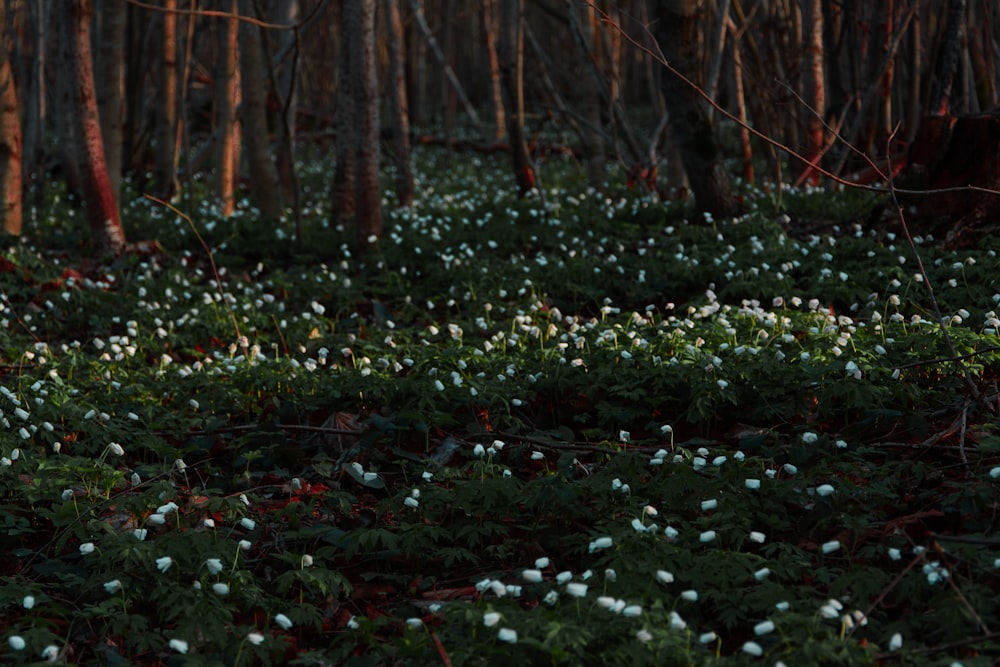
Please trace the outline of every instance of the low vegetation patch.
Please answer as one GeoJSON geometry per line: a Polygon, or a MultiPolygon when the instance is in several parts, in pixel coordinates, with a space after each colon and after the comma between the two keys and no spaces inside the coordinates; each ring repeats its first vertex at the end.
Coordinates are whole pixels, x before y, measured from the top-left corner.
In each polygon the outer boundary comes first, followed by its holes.
{"type": "MultiPolygon", "coordinates": [[[[136,196],[126,212],[132,237],[159,238],[164,250],[111,267],[85,269],[73,258],[78,222],[66,204],[54,202],[31,244],[12,244],[2,258],[0,489],[4,586],[0,590],[4,662],[224,665],[279,664],[992,665],[1000,654],[1000,552],[996,538],[1000,475],[996,374],[1000,356],[996,244],[956,253],[917,239],[926,277],[906,243],[852,223],[860,199],[852,193],[784,192],[788,212],[817,209],[844,222],[815,236],[793,237],[770,197],[747,190],[745,216],[727,222],[695,218],[683,204],[658,204],[613,183],[607,196],[584,189],[570,169],[547,174],[545,195],[517,201],[496,164],[481,160],[445,172],[427,156],[431,171],[413,210],[396,211],[369,255],[352,255],[346,231],[327,227],[323,202],[309,203],[305,247],[297,249],[284,229],[261,229],[250,210],[223,222],[210,207],[179,204],[211,248],[214,268],[185,220],[136,196]]],[[[329,169],[319,164],[306,177],[319,181],[329,169]]]]}

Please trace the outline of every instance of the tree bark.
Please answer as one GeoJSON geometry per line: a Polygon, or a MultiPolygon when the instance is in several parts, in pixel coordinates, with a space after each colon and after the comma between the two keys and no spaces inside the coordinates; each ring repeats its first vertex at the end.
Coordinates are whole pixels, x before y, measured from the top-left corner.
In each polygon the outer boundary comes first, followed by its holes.
{"type": "Polygon", "coordinates": [[[963,17],[965,12],[966,0],[947,0],[947,11],[942,46],[935,66],[933,87],[929,110],[931,116],[948,116],[951,110],[951,95],[961,54],[962,47],[963,17]]]}
{"type": "MultiPolygon", "coordinates": [[[[580,113],[583,117],[582,132],[582,145],[588,181],[589,185],[599,192],[603,192],[606,185],[606,164],[605,141],[602,132],[602,112],[600,84],[597,77],[598,66],[595,62],[592,68],[585,65],[585,69],[595,69],[593,73],[585,74],[578,82],[579,97],[581,101],[580,113]]],[[[583,63],[597,56],[596,43],[599,38],[599,27],[593,6],[588,4],[579,6],[571,0],[567,3],[571,28],[578,38],[574,42],[577,48],[578,56],[583,63]]]]}
{"type": "MultiPolygon", "coordinates": [[[[235,195],[238,179],[240,147],[240,126],[235,112],[240,102],[240,91],[238,43],[239,21],[231,18],[222,24],[222,33],[219,46],[220,51],[216,77],[216,109],[217,125],[220,135],[218,161],[218,192],[222,215],[227,218],[235,211],[235,195]]],[[[231,0],[224,4],[224,9],[233,15],[238,12],[238,0],[231,0]]]]}
{"type": "Polygon", "coordinates": [[[124,111],[125,105],[125,81],[127,8],[125,0],[101,0],[100,20],[101,26],[99,38],[100,48],[99,52],[100,74],[96,79],[98,90],[98,107],[108,174],[115,201],[120,204],[121,192],[124,111]]]}
{"type": "Polygon", "coordinates": [[[496,24],[496,0],[483,0],[480,7],[480,13],[483,42],[483,47],[486,52],[489,74],[490,97],[493,111],[494,127],[494,141],[501,141],[504,137],[506,130],[506,123],[499,63],[495,36],[497,31],[496,24]]]}
{"type": "MultiPolygon", "coordinates": [[[[733,215],[737,210],[736,201],[732,194],[729,177],[726,173],[713,126],[708,120],[703,100],[694,88],[671,72],[663,78],[662,86],[673,125],[679,130],[679,149],[699,212],[708,213],[717,218],[733,215]]],[[[665,59],[677,71],[696,83],[697,43],[697,32],[701,3],[697,0],[665,0],[657,4],[655,34],[665,59]]]]}
{"type": "Polygon", "coordinates": [[[0,217],[5,232],[14,235],[20,235],[22,227],[22,140],[17,98],[11,64],[11,54],[12,42],[6,39],[12,29],[7,20],[9,7],[7,0],[0,0],[0,34],[4,38],[0,47],[0,217]]]}
{"type": "Polygon", "coordinates": [[[355,218],[360,248],[364,249],[369,245],[371,237],[381,237],[383,229],[379,180],[379,102],[376,69],[375,38],[375,0],[350,0],[346,3],[348,38],[352,52],[350,62],[356,111],[355,119],[358,126],[355,136],[355,163],[357,171],[355,184],[357,205],[355,218]]]}
{"type": "MultiPolygon", "coordinates": [[[[262,42],[259,27],[248,22],[242,22],[239,29],[239,45],[243,99],[241,110],[241,119],[251,182],[251,197],[264,218],[271,222],[280,221],[283,212],[277,170],[271,155],[271,145],[267,119],[267,79],[263,56],[262,42]]],[[[243,0],[240,4],[241,14],[249,16],[255,15],[251,0],[243,0]]]]}
{"type": "Polygon", "coordinates": [[[523,31],[521,23],[523,19],[523,0],[499,0],[499,36],[498,45],[501,79],[505,107],[507,111],[507,132],[511,147],[512,165],[519,194],[522,198],[535,187],[536,180],[523,130],[523,31]]]}
{"type": "Polygon", "coordinates": [[[96,96],[91,45],[91,23],[93,16],[93,0],[73,0],[62,7],[68,21],[72,62],[71,78],[75,88],[73,115],[74,133],[79,142],[77,153],[78,170],[81,177],[87,219],[99,254],[119,256],[126,250],[126,238],[120,222],[119,213],[111,186],[104,149],[96,96]]]}
{"type": "Polygon", "coordinates": [[[824,151],[826,140],[823,122],[826,107],[824,65],[823,22],[821,0],[801,0],[803,21],[803,40],[802,95],[813,111],[806,110],[804,157],[808,159],[811,166],[807,167],[805,178],[814,185],[820,182],[820,174],[814,167],[818,165],[824,151]]]}
{"type": "Polygon", "coordinates": [[[160,197],[169,200],[178,193],[179,185],[176,176],[177,158],[176,147],[177,143],[178,103],[178,60],[177,15],[168,10],[177,8],[177,0],[165,0],[164,7],[167,11],[162,13],[162,56],[159,66],[159,98],[157,107],[155,187],[160,197]]]}
{"type": "Polygon", "coordinates": [[[404,62],[405,46],[403,42],[403,30],[398,0],[385,0],[383,5],[387,27],[387,37],[389,56],[389,83],[393,136],[395,148],[396,182],[397,204],[402,207],[411,207],[414,199],[414,182],[411,163],[409,116],[404,62]]]}

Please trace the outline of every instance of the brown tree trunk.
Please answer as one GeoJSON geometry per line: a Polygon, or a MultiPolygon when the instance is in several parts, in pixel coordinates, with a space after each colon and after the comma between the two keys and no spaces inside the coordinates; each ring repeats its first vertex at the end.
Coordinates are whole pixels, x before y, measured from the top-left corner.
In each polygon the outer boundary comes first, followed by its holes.
{"type": "Polygon", "coordinates": [[[120,222],[119,213],[111,186],[104,150],[96,96],[91,45],[91,23],[93,16],[93,0],[74,0],[63,6],[68,22],[72,60],[70,76],[75,88],[73,118],[75,135],[78,140],[78,169],[81,177],[87,218],[98,252],[103,255],[119,256],[126,250],[126,238],[120,222]]]}
{"type": "Polygon", "coordinates": [[[821,174],[813,168],[818,165],[824,151],[826,139],[823,121],[826,106],[825,97],[823,22],[821,0],[801,0],[803,21],[803,44],[802,91],[803,98],[812,109],[803,111],[806,115],[804,156],[808,159],[811,166],[806,168],[806,179],[813,184],[819,184],[821,174]]]}
{"type": "MultiPolygon", "coordinates": [[[[243,99],[241,110],[241,119],[251,182],[250,192],[253,200],[264,218],[271,222],[280,221],[283,212],[277,170],[271,155],[271,145],[267,119],[267,90],[268,82],[264,63],[262,42],[259,27],[248,22],[242,22],[239,29],[239,45],[243,99]]],[[[254,15],[253,4],[250,0],[242,0],[240,6],[243,14],[249,16],[254,15]]]]}
{"type": "Polygon", "coordinates": [[[10,53],[12,43],[7,38],[12,27],[7,22],[9,8],[7,0],[0,0],[0,34],[3,38],[0,42],[0,217],[4,231],[9,234],[20,235],[22,226],[22,140],[17,98],[12,71],[10,53]]]}
{"type": "Polygon", "coordinates": [[[942,44],[935,67],[932,94],[929,110],[931,116],[947,116],[951,110],[951,96],[962,51],[962,27],[966,4],[966,0],[947,0],[947,11],[942,44]]]}
{"type": "MultiPolygon", "coordinates": [[[[602,131],[602,112],[600,83],[597,77],[598,64],[594,63],[593,74],[588,72],[578,81],[579,95],[581,102],[580,113],[583,117],[582,132],[583,151],[589,185],[599,192],[604,191],[606,183],[606,162],[605,143],[602,131]]],[[[581,63],[597,57],[596,44],[600,38],[600,30],[593,5],[579,5],[571,0],[568,3],[569,19],[578,38],[574,40],[581,63]]]]}
{"type": "MultiPolygon", "coordinates": [[[[295,168],[298,92],[298,70],[300,54],[298,49],[296,32],[291,30],[282,30],[277,36],[279,52],[291,52],[279,71],[277,78],[279,101],[282,106],[277,138],[276,161],[280,182],[286,199],[291,200],[296,211],[298,207],[294,205],[298,198],[298,186],[295,168]]],[[[287,0],[273,6],[274,20],[276,24],[293,25],[297,23],[300,17],[298,0],[287,0]]]]}
{"type": "Polygon", "coordinates": [[[98,107],[108,174],[115,201],[120,203],[121,191],[125,82],[127,8],[125,0],[101,0],[100,13],[101,28],[99,37],[100,49],[99,53],[100,75],[95,78],[98,88],[98,107]]]}
{"type": "Polygon", "coordinates": [[[496,0],[483,0],[480,7],[480,15],[482,31],[483,45],[486,52],[489,74],[490,97],[493,109],[494,127],[494,140],[500,142],[506,133],[506,124],[499,64],[496,43],[496,0]]]}
{"type": "Polygon", "coordinates": [[[34,56],[28,79],[26,95],[22,95],[21,99],[25,118],[23,138],[23,164],[22,175],[23,183],[32,189],[36,208],[41,209],[42,199],[42,189],[41,185],[44,175],[44,131],[47,112],[46,101],[46,80],[45,75],[49,46],[47,23],[49,14],[46,0],[40,0],[36,3],[27,3],[27,15],[33,36],[34,56]]]}
{"type": "MultiPolygon", "coordinates": [[[[411,124],[421,126],[426,123],[427,79],[427,43],[423,36],[418,34],[420,30],[416,20],[408,21],[409,30],[407,43],[409,52],[407,60],[408,76],[408,96],[411,124]]],[[[411,12],[414,16],[423,14],[423,0],[411,0],[411,12]]]]}
{"type": "Polygon", "coordinates": [[[355,218],[360,248],[364,249],[370,244],[370,238],[382,236],[381,196],[379,182],[379,102],[376,69],[375,38],[375,0],[349,0],[346,4],[348,38],[351,49],[351,76],[356,107],[355,162],[357,170],[355,185],[357,206],[355,218]]]}
{"type": "Polygon", "coordinates": [[[498,47],[501,78],[505,107],[507,111],[507,131],[511,148],[512,164],[519,194],[522,198],[535,187],[536,180],[523,130],[523,31],[522,27],[523,15],[523,0],[499,0],[499,32],[498,47]]]}
{"type": "Polygon", "coordinates": [[[404,64],[405,46],[403,42],[403,30],[398,0],[384,0],[383,4],[387,28],[387,37],[389,56],[389,85],[391,104],[391,114],[395,151],[397,204],[402,207],[412,207],[414,196],[414,185],[411,161],[409,117],[404,64]]]}
{"type": "Polygon", "coordinates": [[[160,197],[170,200],[178,193],[179,185],[176,176],[177,117],[178,105],[178,62],[177,15],[168,10],[177,8],[177,0],[165,0],[164,7],[167,11],[162,13],[162,58],[159,64],[159,98],[157,108],[155,183],[156,190],[160,197]]]}
{"type": "MultiPolygon", "coordinates": [[[[216,78],[216,108],[217,124],[220,135],[218,161],[218,192],[222,215],[227,217],[235,211],[235,196],[239,173],[240,137],[240,126],[235,114],[240,102],[240,91],[238,43],[239,21],[231,18],[222,24],[222,35],[219,46],[220,50],[216,78]]],[[[238,10],[238,0],[230,0],[223,5],[223,9],[232,14],[236,14],[238,10]]]]}
{"type": "Polygon", "coordinates": [[[333,14],[332,22],[337,28],[338,49],[335,106],[333,122],[336,145],[336,160],[333,178],[331,209],[331,220],[336,225],[354,216],[356,212],[356,188],[355,147],[357,143],[355,136],[358,130],[355,114],[355,92],[351,74],[353,67],[351,63],[353,57],[343,4],[337,2],[332,5],[331,10],[333,14]]]}
{"type": "MultiPolygon", "coordinates": [[[[725,170],[714,128],[707,118],[703,100],[694,88],[671,71],[664,77],[662,85],[673,126],[679,130],[679,149],[689,180],[698,210],[719,218],[733,215],[737,210],[736,201],[732,194],[729,177],[725,170]]],[[[696,0],[665,0],[657,3],[655,35],[666,61],[681,74],[696,83],[697,33],[701,3],[696,0]]]]}

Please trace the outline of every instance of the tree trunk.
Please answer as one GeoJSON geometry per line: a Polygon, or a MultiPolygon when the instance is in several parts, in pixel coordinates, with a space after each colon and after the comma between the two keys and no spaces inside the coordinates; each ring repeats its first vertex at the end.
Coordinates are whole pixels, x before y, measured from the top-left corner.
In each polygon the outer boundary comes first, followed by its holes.
{"type": "MultiPolygon", "coordinates": [[[[220,50],[216,78],[216,106],[217,125],[220,135],[218,161],[218,192],[222,215],[227,218],[235,211],[235,196],[239,173],[240,137],[240,126],[235,114],[240,102],[240,92],[238,43],[239,21],[233,18],[221,24],[222,34],[219,46],[220,50]]],[[[238,0],[230,0],[222,7],[229,13],[236,14],[238,10],[238,0]]]]}
{"type": "Polygon", "coordinates": [[[70,76],[75,88],[73,115],[74,133],[79,142],[77,148],[78,168],[81,178],[88,222],[99,253],[103,255],[119,256],[125,251],[126,242],[110,180],[105,156],[96,96],[91,45],[91,23],[93,16],[93,0],[75,0],[63,6],[68,21],[72,67],[70,76]]]}
{"type": "Polygon", "coordinates": [[[494,114],[494,140],[498,142],[503,139],[506,131],[506,124],[499,63],[496,44],[496,0],[483,0],[480,9],[480,14],[482,30],[483,46],[486,51],[489,73],[490,97],[494,114]]]}
{"type": "Polygon", "coordinates": [[[112,191],[116,202],[120,204],[121,192],[123,133],[125,98],[125,81],[127,8],[125,0],[101,0],[100,18],[101,24],[99,39],[100,46],[99,59],[101,72],[96,81],[98,88],[98,106],[107,168],[112,191]]]}
{"type": "MultiPolygon", "coordinates": [[[[239,29],[239,45],[243,99],[241,110],[243,137],[246,145],[251,184],[250,190],[252,198],[264,218],[271,222],[280,221],[283,211],[281,200],[277,170],[271,155],[271,146],[267,120],[267,93],[268,81],[264,64],[262,42],[259,27],[248,22],[242,22],[239,29]]],[[[250,0],[242,0],[240,7],[243,15],[254,16],[253,4],[250,0]]]]}
{"type": "Polygon", "coordinates": [[[820,182],[820,174],[813,167],[818,165],[824,150],[826,140],[823,119],[825,115],[825,86],[824,63],[823,24],[821,0],[801,0],[802,4],[803,43],[802,96],[813,111],[806,110],[804,157],[808,159],[811,166],[806,168],[806,179],[815,185],[820,182]]]}
{"type": "MultiPolygon", "coordinates": [[[[597,77],[598,66],[595,62],[592,68],[585,65],[585,69],[594,69],[593,73],[588,72],[578,82],[578,92],[581,103],[580,113],[583,117],[582,130],[583,151],[589,185],[599,192],[603,192],[606,185],[606,162],[605,143],[602,131],[602,112],[600,82],[597,77]]],[[[593,5],[579,5],[571,0],[568,3],[569,17],[573,31],[577,36],[575,42],[579,59],[584,62],[597,57],[596,43],[599,39],[599,26],[593,5]]]]}
{"type": "MultiPolygon", "coordinates": [[[[416,21],[408,21],[409,33],[407,42],[409,53],[407,60],[408,76],[408,96],[411,125],[423,126],[426,122],[427,80],[427,42],[422,37],[418,38],[419,27],[416,21]]],[[[411,0],[412,14],[422,16],[423,8],[423,0],[411,0]]]]}
{"type": "Polygon", "coordinates": [[[331,220],[335,226],[356,214],[355,166],[355,148],[357,141],[355,135],[358,131],[355,115],[355,93],[351,75],[353,67],[351,63],[353,56],[349,36],[349,29],[346,25],[343,5],[338,2],[333,4],[331,10],[333,14],[332,23],[337,27],[338,51],[336,85],[336,98],[333,122],[336,145],[336,160],[332,187],[331,220]]]}
{"type": "Polygon", "coordinates": [[[348,38],[351,49],[351,74],[356,110],[355,119],[358,125],[355,137],[355,162],[357,171],[355,184],[357,205],[355,217],[360,249],[368,246],[372,237],[382,236],[381,194],[379,184],[379,102],[376,69],[375,38],[375,0],[350,0],[346,3],[348,38]]]}
{"type": "MultiPolygon", "coordinates": [[[[296,41],[296,31],[284,30],[277,34],[279,52],[291,52],[292,56],[283,65],[278,73],[277,80],[279,101],[282,106],[277,139],[276,160],[280,183],[286,198],[295,202],[298,198],[298,189],[295,167],[298,93],[298,67],[300,55],[296,41]]],[[[275,4],[273,8],[274,17],[273,21],[278,24],[293,25],[297,23],[300,17],[298,0],[287,0],[275,4]]]]}
{"type": "MultiPolygon", "coordinates": [[[[20,235],[22,224],[22,140],[18,105],[11,65],[11,43],[4,39],[0,49],[0,217],[5,232],[9,234],[20,235]]],[[[8,0],[0,0],[0,35],[7,36],[11,27],[8,23],[8,0]]]]}
{"type": "MultiPolygon", "coordinates": [[[[737,210],[736,201],[732,194],[729,177],[725,170],[713,126],[708,120],[703,101],[696,90],[671,71],[664,77],[662,85],[673,126],[680,130],[679,149],[689,180],[698,210],[718,218],[733,215],[737,210]]],[[[697,0],[665,0],[657,4],[655,35],[666,60],[676,71],[697,83],[696,69],[697,57],[697,32],[701,2],[697,0]]]]}
{"type": "Polygon", "coordinates": [[[498,45],[501,79],[505,107],[507,111],[507,131],[511,148],[512,164],[519,194],[522,198],[535,187],[535,176],[523,131],[523,30],[521,25],[523,18],[523,0],[499,0],[499,36],[498,45]]]}
{"type": "Polygon", "coordinates": [[[384,0],[384,9],[387,26],[387,37],[389,56],[389,83],[393,136],[395,148],[396,180],[397,204],[402,207],[412,207],[414,196],[414,184],[411,163],[409,117],[404,62],[405,46],[403,42],[403,30],[398,0],[384,0]]]}
{"type": "Polygon", "coordinates": [[[169,200],[178,193],[179,185],[176,177],[177,157],[176,148],[177,140],[178,82],[178,62],[177,15],[168,10],[177,8],[177,0],[165,0],[164,8],[169,11],[162,12],[162,58],[159,64],[159,98],[157,107],[156,150],[155,175],[154,179],[156,191],[160,197],[169,200]]]}
{"type": "Polygon", "coordinates": [[[45,72],[49,46],[47,36],[47,21],[49,14],[46,0],[40,0],[36,3],[27,3],[27,14],[33,35],[34,55],[28,79],[26,95],[21,96],[25,119],[23,138],[23,161],[22,178],[28,189],[32,189],[36,209],[41,209],[43,191],[41,186],[44,176],[44,132],[46,117],[46,83],[45,72]]]}
{"type": "Polygon", "coordinates": [[[951,110],[951,96],[962,49],[963,16],[965,12],[966,0],[948,0],[946,19],[940,52],[935,66],[933,87],[929,110],[931,116],[948,116],[951,110]]]}

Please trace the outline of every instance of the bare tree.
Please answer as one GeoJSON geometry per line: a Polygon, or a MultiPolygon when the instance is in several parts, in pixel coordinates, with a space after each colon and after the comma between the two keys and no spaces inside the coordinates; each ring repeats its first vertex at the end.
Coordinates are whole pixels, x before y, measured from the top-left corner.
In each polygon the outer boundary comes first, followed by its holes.
{"type": "Polygon", "coordinates": [[[506,123],[499,63],[496,42],[497,24],[496,11],[496,0],[483,0],[480,6],[480,17],[482,30],[483,44],[486,54],[489,72],[490,98],[493,111],[494,127],[494,137],[496,141],[502,140],[506,131],[506,123]]]}
{"type": "Polygon", "coordinates": [[[355,119],[358,128],[354,134],[355,143],[356,187],[356,224],[360,248],[366,248],[370,237],[382,236],[381,197],[379,183],[379,102],[376,71],[375,36],[375,0],[349,0],[345,3],[347,33],[351,52],[350,69],[356,110],[355,119]]]}
{"type": "MultiPolygon", "coordinates": [[[[223,216],[230,216],[235,209],[235,194],[238,180],[240,145],[240,126],[235,112],[240,102],[240,88],[238,42],[239,22],[236,18],[223,21],[219,45],[220,49],[216,73],[216,111],[217,125],[220,136],[218,156],[218,192],[223,216]]],[[[238,13],[238,0],[226,0],[223,7],[233,14],[238,13]]]]}
{"type": "Polygon", "coordinates": [[[535,187],[535,176],[523,130],[524,99],[523,82],[523,0],[499,0],[499,34],[498,47],[504,104],[507,111],[507,130],[511,151],[513,169],[520,196],[524,196],[535,187]]]}
{"type": "Polygon", "coordinates": [[[91,22],[93,18],[93,0],[75,0],[60,6],[68,27],[72,69],[70,73],[74,86],[72,122],[74,134],[77,139],[77,167],[80,175],[88,222],[99,254],[119,256],[126,250],[126,241],[107,168],[97,104],[91,45],[91,22]]]}
{"type": "Polygon", "coordinates": [[[702,3],[697,0],[664,0],[657,3],[655,35],[666,61],[679,73],[687,77],[690,81],[684,81],[672,71],[663,78],[662,87],[673,124],[679,135],[679,149],[698,210],[720,218],[732,215],[737,210],[736,201],[731,192],[729,177],[725,169],[713,126],[707,116],[704,100],[690,82],[697,80],[695,67],[698,47],[697,35],[702,3]]]}
{"type": "Polygon", "coordinates": [[[100,0],[100,27],[98,60],[100,67],[96,80],[98,88],[98,105],[104,149],[111,189],[116,202],[120,204],[121,190],[124,110],[125,104],[125,81],[127,9],[125,0],[100,0]]]}
{"type": "MultiPolygon", "coordinates": [[[[804,98],[813,111],[806,116],[804,156],[810,161],[810,165],[818,165],[824,151],[826,140],[823,121],[826,109],[825,92],[823,26],[823,18],[821,0],[801,0],[802,9],[803,45],[802,89],[804,98]]],[[[811,166],[806,169],[806,178],[815,185],[820,181],[820,174],[811,166]]]]}
{"type": "Polygon", "coordinates": [[[16,235],[21,234],[22,220],[22,140],[17,98],[11,66],[12,26],[8,25],[8,0],[0,0],[0,217],[5,232],[16,235]]]}
{"type": "MultiPolygon", "coordinates": [[[[252,197],[264,218],[271,221],[279,221],[282,215],[282,204],[277,170],[271,154],[271,145],[267,119],[267,102],[268,86],[267,71],[264,64],[262,41],[259,27],[244,21],[239,28],[239,45],[243,99],[241,117],[248,164],[252,186],[251,191],[252,197]]],[[[240,4],[243,15],[253,15],[253,3],[249,0],[243,0],[240,4]]]]}
{"type": "Polygon", "coordinates": [[[384,0],[383,5],[387,28],[387,37],[389,56],[389,79],[390,105],[395,151],[396,179],[396,191],[398,205],[404,207],[412,206],[414,195],[414,180],[411,166],[409,116],[404,63],[405,47],[403,40],[403,30],[399,4],[399,0],[384,0]]]}
{"type": "Polygon", "coordinates": [[[171,11],[177,7],[177,0],[165,0],[162,16],[162,54],[158,70],[158,90],[159,98],[156,110],[156,157],[154,178],[156,190],[161,197],[169,199],[178,193],[179,186],[176,176],[177,160],[176,143],[178,124],[178,60],[177,15],[171,11]]]}
{"type": "Polygon", "coordinates": [[[338,47],[335,107],[333,121],[336,144],[336,160],[332,186],[331,219],[335,224],[354,216],[356,212],[356,187],[355,149],[356,141],[354,135],[357,131],[357,124],[355,118],[355,95],[351,61],[354,56],[352,52],[345,20],[343,3],[332,4],[333,23],[337,28],[338,47]]]}

